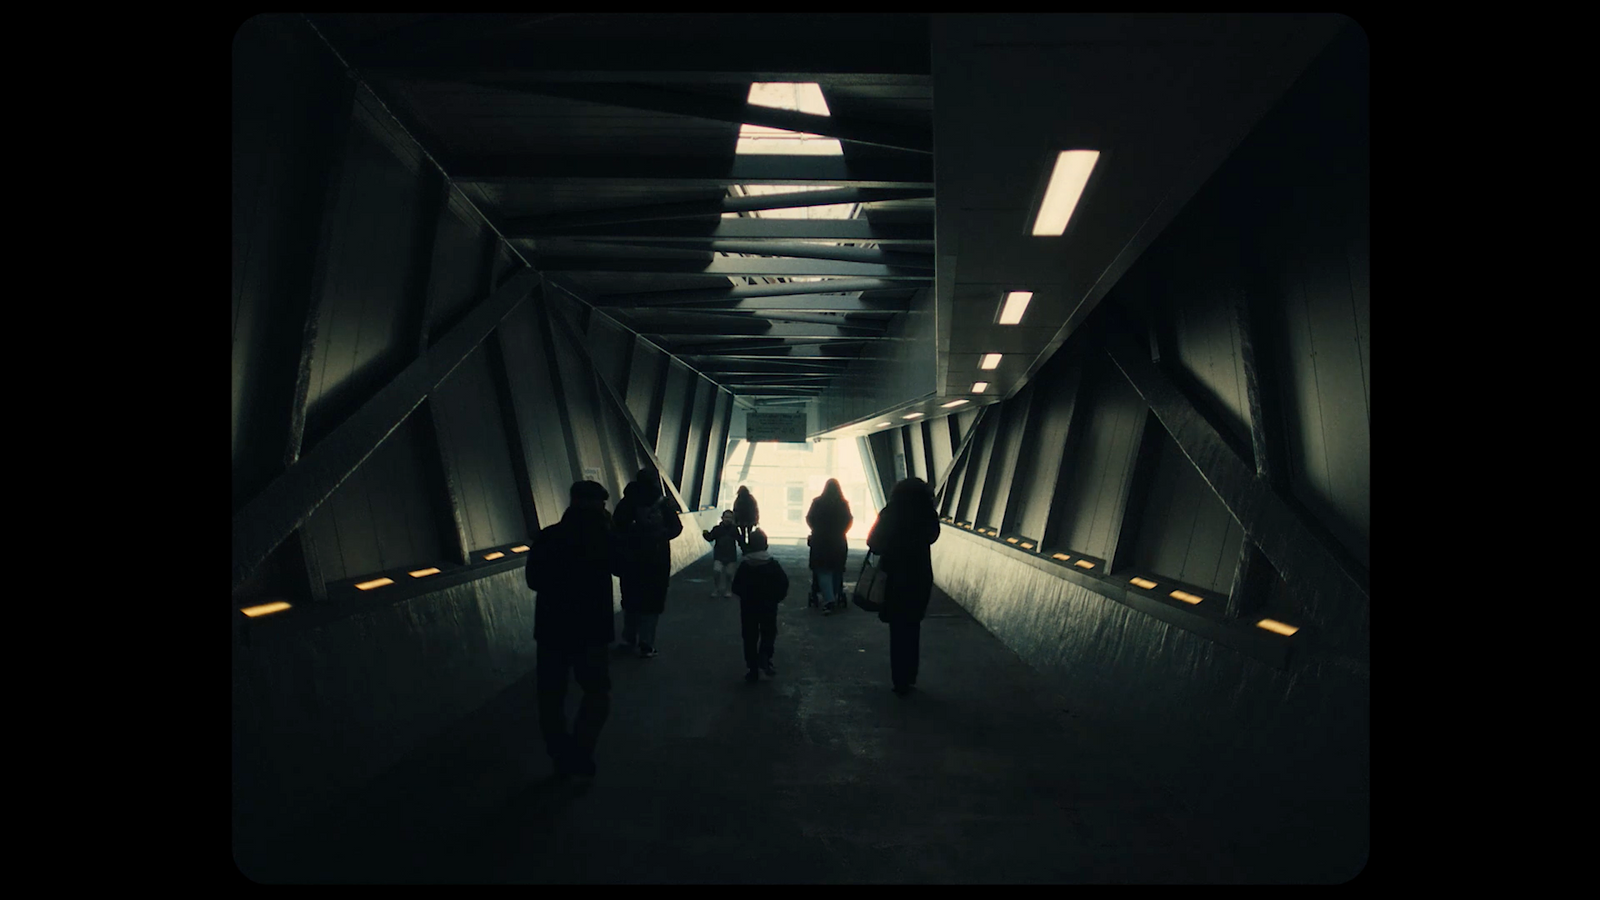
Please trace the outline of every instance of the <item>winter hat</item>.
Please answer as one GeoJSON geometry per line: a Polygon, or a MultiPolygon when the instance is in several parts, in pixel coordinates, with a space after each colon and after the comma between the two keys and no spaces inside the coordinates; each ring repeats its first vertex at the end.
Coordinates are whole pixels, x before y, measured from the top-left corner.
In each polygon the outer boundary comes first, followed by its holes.
{"type": "Polygon", "coordinates": [[[760,529],[756,529],[751,532],[746,541],[746,550],[753,552],[764,551],[768,549],[768,539],[764,532],[760,529]]]}

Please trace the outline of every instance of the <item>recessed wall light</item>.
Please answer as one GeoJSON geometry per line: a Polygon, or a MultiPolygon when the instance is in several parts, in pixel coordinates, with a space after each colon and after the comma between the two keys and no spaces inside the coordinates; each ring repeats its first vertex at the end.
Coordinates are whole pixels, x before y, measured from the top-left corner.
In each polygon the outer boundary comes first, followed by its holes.
{"type": "Polygon", "coordinates": [[[1063,553],[1053,553],[1052,558],[1062,561],[1066,561],[1070,559],[1070,555],[1063,553]]]}
{"type": "Polygon", "coordinates": [[[1145,589],[1152,589],[1158,586],[1158,583],[1139,577],[1134,577],[1130,579],[1130,583],[1145,589]]]}
{"type": "Polygon", "coordinates": [[[970,402],[966,399],[957,399],[941,405],[944,408],[951,408],[970,402]]]}
{"type": "Polygon", "coordinates": [[[504,557],[506,553],[497,551],[492,553],[488,554],[483,557],[486,561],[498,559],[504,557]]]}
{"type": "Polygon", "coordinates": [[[1034,549],[1035,545],[1029,542],[1023,542],[1019,545],[1025,549],[1034,549]]]}
{"type": "Polygon", "coordinates": [[[1008,543],[1015,544],[1019,543],[1018,539],[1014,537],[1010,537],[1006,539],[1008,543]]]}
{"type": "Polygon", "coordinates": [[[392,579],[385,577],[357,584],[354,586],[359,590],[365,591],[392,584],[394,583],[392,579]]]}
{"type": "Polygon", "coordinates": [[[240,610],[245,616],[253,618],[289,609],[292,606],[286,602],[279,601],[245,608],[240,610]]]}
{"type": "Polygon", "coordinates": [[[407,573],[414,578],[419,578],[440,573],[441,570],[435,567],[430,567],[414,571],[407,573]]]}
{"type": "Polygon", "coordinates": [[[879,428],[883,427],[887,427],[891,425],[891,422],[882,422],[874,426],[879,428]]]}
{"type": "Polygon", "coordinates": [[[1007,293],[998,321],[1001,325],[1013,325],[1019,323],[1033,295],[1031,291],[1018,291],[1007,293]]]}
{"type": "Polygon", "coordinates": [[[998,353],[990,353],[983,356],[980,362],[980,368],[986,370],[992,370],[997,368],[1002,358],[1002,354],[998,353]]]}
{"type": "Polygon", "coordinates": [[[526,552],[531,548],[527,545],[521,545],[511,548],[511,552],[521,553],[522,552],[526,552]]]}
{"type": "Polygon", "coordinates": [[[1081,568],[1090,569],[1094,568],[1094,563],[1090,561],[1080,559],[1073,564],[1081,568]]]}
{"type": "Polygon", "coordinates": [[[1079,200],[1100,154],[1091,150],[1062,151],[1058,157],[1032,230],[1034,236],[1058,236],[1063,234],[1079,200]]]}
{"type": "Polygon", "coordinates": [[[901,418],[905,419],[910,420],[922,417],[924,414],[920,412],[905,415],[901,418]]]}
{"type": "Polygon", "coordinates": [[[1175,590],[1170,593],[1170,596],[1192,605],[1202,602],[1203,598],[1181,590],[1175,590]]]}
{"type": "Polygon", "coordinates": [[[1256,623],[1258,627],[1282,635],[1287,636],[1292,635],[1299,630],[1297,626],[1290,625],[1271,619],[1262,619],[1256,623]]]}

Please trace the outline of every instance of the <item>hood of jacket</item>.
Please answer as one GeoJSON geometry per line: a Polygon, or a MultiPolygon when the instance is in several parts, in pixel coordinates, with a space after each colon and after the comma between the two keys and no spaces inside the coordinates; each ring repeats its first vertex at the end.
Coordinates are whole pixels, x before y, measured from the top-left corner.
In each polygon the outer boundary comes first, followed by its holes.
{"type": "Polygon", "coordinates": [[[771,558],[769,551],[754,551],[744,554],[743,560],[756,565],[760,565],[769,562],[771,558]]]}

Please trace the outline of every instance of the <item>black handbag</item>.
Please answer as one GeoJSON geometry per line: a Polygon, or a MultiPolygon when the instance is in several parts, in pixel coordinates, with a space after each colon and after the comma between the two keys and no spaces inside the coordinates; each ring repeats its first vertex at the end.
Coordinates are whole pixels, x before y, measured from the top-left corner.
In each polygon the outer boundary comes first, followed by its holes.
{"type": "Polygon", "coordinates": [[[869,551],[864,560],[852,593],[852,600],[857,607],[870,612],[877,612],[882,610],[886,598],[887,577],[878,564],[874,563],[873,554],[869,551]]]}

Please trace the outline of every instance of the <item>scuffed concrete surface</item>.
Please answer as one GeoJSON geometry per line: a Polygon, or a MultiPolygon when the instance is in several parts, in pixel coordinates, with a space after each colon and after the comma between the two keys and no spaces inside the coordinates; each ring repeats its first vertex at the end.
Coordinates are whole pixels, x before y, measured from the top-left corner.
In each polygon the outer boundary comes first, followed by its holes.
{"type": "Polygon", "coordinates": [[[578,883],[1172,883],[1346,879],[1278,858],[1250,828],[1281,831],[1282,822],[1247,822],[1206,805],[1203,785],[1184,790],[1186,772],[1226,768],[1230,760],[1192,758],[1158,771],[1125,729],[1064,705],[1059,690],[941,592],[924,624],[920,691],[902,699],[889,690],[887,628],[860,609],[825,618],[805,608],[805,548],[780,546],[773,552],[791,574],[792,594],[780,612],[776,679],[744,683],[736,602],[709,599],[709,560],[703,559],[678,574],[660,627],[659,658],[613,657],[614,705],[597,754],[600,775],[586,792],[552,782],[539,738],[532,677],[524,677],[384,775],[294,844],[257,849],[243,869],[258,880],[315,882],[578,883]]]}

